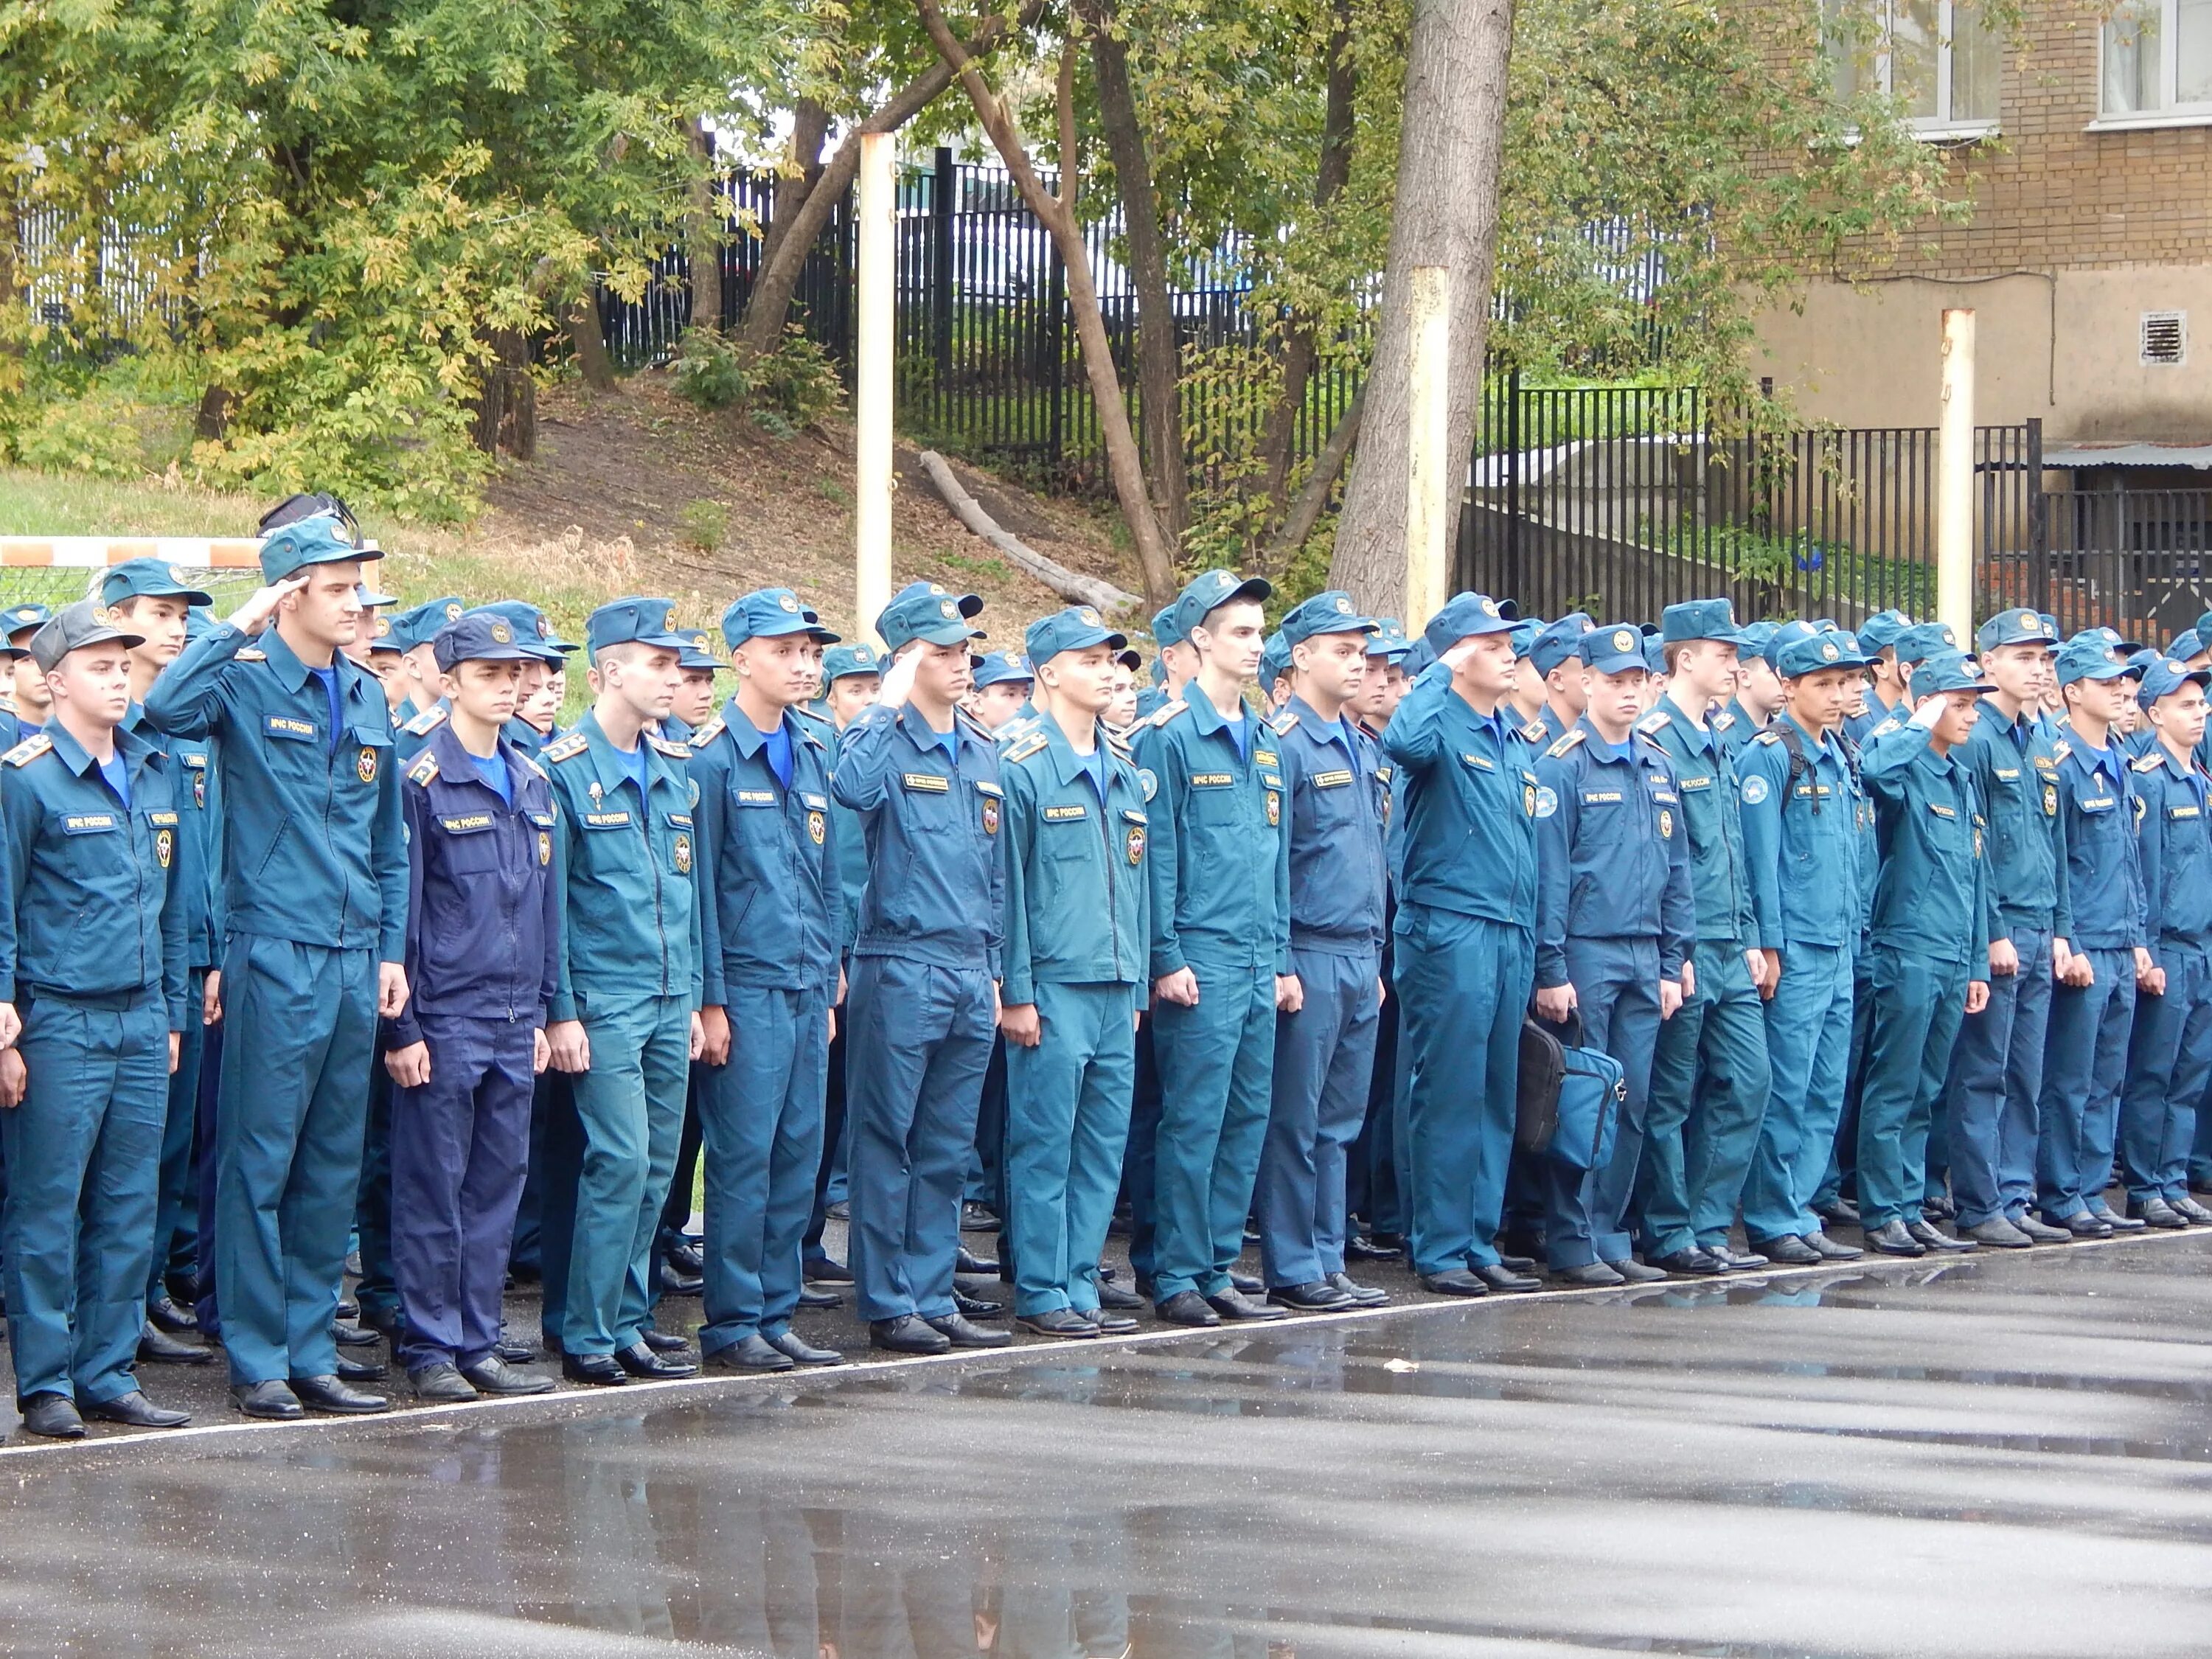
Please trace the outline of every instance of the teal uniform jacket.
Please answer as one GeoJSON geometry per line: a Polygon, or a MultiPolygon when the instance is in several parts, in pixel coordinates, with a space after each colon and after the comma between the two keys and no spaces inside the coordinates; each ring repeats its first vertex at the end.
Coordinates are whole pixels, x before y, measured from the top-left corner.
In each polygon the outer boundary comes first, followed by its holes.
{"type": "Polygon", "coordinates": [[[1737,699],[1731,699],[1726,708],[1709,717],[1708,726],[1732,756],[1736,755],[1764,729],[1750,714],[1737,699]]]}
{"type": "Polygon", "coordinates": [[[640,801],[629,758],[611,744],[593,714],[587,713],[574,732],[546,746],[540,762],[552,781],[558,828],[556,838],[556,885],[560,898],[562,949],[559,990],[548,1013],[550,1022],[579,1018],[580,1001],[604,996],[610,1003],[632,1003],[648,996],[681,998],[697,1009],[702,992],[701,921],[693,876],[697,844],[687,750],[645,736],[647,801],[640,801]]]}
{"type": "Polygon", "coordinates": [[[2066,856],[2057,781],[2058,743],[2051,731],[2031,718],[2013,725],[2002,721],[1993,702],[1983,701],[1980,718],[1966,742],[1952,752],[1972,769],[1988,823],[1986,847],[1991,890],[2001,915],[2011,927],[2047,931],[2064,939],[2072,933],[2066,856]]]}
{"type": "Polygon", "coordinates": [[[1969,966],[1975,979],[1985,976],[1988,945],[2008,936],[1988,881],[1987,827],[1970,761],[1957,748],[1941,755],[1931,746],[1926,728],[1892,718],[1874,729],[1862,761],[1862,776],[1875,806],[1881,858],[1870,906],[1869,942],[1909,954],[1969,966]]]}
{"type": "Polygon", "coordinates": [[[1739,750],[1741,819],[1752,884],[1755,948],[1779,951],[1798,943],[1853,951],[1861,938],[1863,908],[1859,891],[1856,799],[1848,763],[1835,742],[1808,733],[1786,712],[1739,750]],[[1793,768],[1785,728],[1799,744],[1802,767],[1793,768]]]}
{"type": "Polygon", "coordinates": [[[1449,668],[1439,663],[1425,671],[1401,701],[1383,735],[1383,749],[1406,775],[1402,882],[1398,901],[1474,916],[1534,932],[1537,898],[1536,775],[1516,731],[1499,718],[1483,718],[1453,689],[1449,668]]]}
{"type": "Polygon", "coordinates": [[[226,623],[190,644],[156,680],[144,706],[148,724],[167,737],[215,737],[222,792],[222,916],[224,930],[332,949],[374,949],[380,962],[404,961],[408,895],[407,860],[392,737],[381,685],[341,652],[332,659],[339,677],[341,731],[330,731],[330,704],[322,685],[272,625],[255,642],[226,623]],[[280,884],[262,878],[274,859],[287,875],[280,884]]]}
{"type": "MultiPolygon", "coordinates": [[[[864,827],[858,814],[831,795],[830,812],[836,831],[834,842],[839,878],[840,906],[836,944],[841,955],[849,955],[858,933],[860,907],[869,877],[868,848],[864,827]]],[[[793,711],[821,742],[829,757],[832,774],[842,744],[842,734],[830,717],[810,708],[793,711]]]]}
{"type": "Polygon", "coordinates": [[[2085,746],[2069,723],[2057,726],[2058,757],[2057,783],[2068,864],[2066,878],[2073,932],[2067,936],[2075,951],[2124,950],[2147,946],[2150,941],[2135,829],[2136,807],[2132,773],[2116,744],[2100,752],[2085,746]]]}
{"type": "Polygon", "coordinates": [[[1637,729],[1665,752],[1673,767],[1689,859],[1698,940],[1710,944],[1741,946],[1753,935],[1751,890],[1738,805],[1740,785],[1735,758],[1711,726],[1700,732],[1671,698],[1666,698],[1639,720],[1637,729]]]}
{"type": "Polygon", "coordinates": [[[2154,945],[2202,954],[2212,939],[2212,817],[2208,817],[2208,794],[2212,781],[2194,761],[2185,767],[2160,745],[2132,763],[2140,861],[2154,945]]]}
{"type": "Polygon", "coordinates": [[[542,734],[532,726],[520,718],[510,718],[501,728],[501,737],[527,757],[535,760],[539,757],[544,746],[557,735],[557,732],[542,734]]]}
{"type": "Polygon", "coordinates": [[[182,1031],[197,1013],[188,1006],[190,890],[199,876],[183,828],[173,759],[145,736],[118,729],[114,740],[126,767],[131,805],[119,801],[88,753],[58,723],[7,752],[0,798],[4,814],[13,939],[0,968],[0,1000],[30,1001],[43,997],[87,1000],[125,997],[156,987],[163,998],[170,1031],[182,1031]]]}
{"type": "Polygon", "coordinates": [[[1695,910],[1675,778],[1664,750],[1649,738],[1632,731],[1626,744],[1614,748],[1584,719],[1550,747],[1538,763],[1539,881],[1536,984],[1548,988],[1568,984],[1566,940],[1657,940],[1660,978],[1676,980],[1695,938],[1695,910]]]}
{"type": "Polygon", "coordinates": [[[1006,793],[1006,890],[1002,1001],[1012,1006],[1036,1002],[1037,984],[1141,984],[1146,981],[1150,953],[1150,814],[1137,768],[1128,750],[1100,732],[1098,740],[1106,755],[1107,789],[1102,800],[1086,759],[1079,756],[1049,714],[1030,720],[1000,752],[1001,775],[1006,793]]]}
{"type": "Polygon", "coordinates": [[[1278,975],[1289,972],[1289,836],[1284,806],[1285,788],[1274,733],[1254,708],[1244,707],[1248,752],[1243,753],[1218,709],[1201,693],[1194,702],[1172,701],[1139,730],[1134,757],[1146,783],[1157,832],[1151,840],[1150,976],[1156,981],[1189,966],[1194,954],[1215,965],[1267,965],[1278,975]]]}
{"type": "Polygon", "coordinates": [[[410,761],[428,744],[430,735],[445,725],[448,718],[449,705],[441,701],[430,708],[411,715],[398,725],[394,732],[395,749],[403,765],[410,761]]]}
{"type": "Polygon", "coordinates": [[[211,802],[211,746],[204,739],[167,738],[146,727],[143,705],[132,702],[121,726],[125,731],[139,733],[168,754],[176,767],[172,775],[183,839],[190,843],[188,868],[192,873],[185,880],[188,967],[198,969],[210,968],[218,963],[221,936],[214,894],[216,817],[211,802]]]}

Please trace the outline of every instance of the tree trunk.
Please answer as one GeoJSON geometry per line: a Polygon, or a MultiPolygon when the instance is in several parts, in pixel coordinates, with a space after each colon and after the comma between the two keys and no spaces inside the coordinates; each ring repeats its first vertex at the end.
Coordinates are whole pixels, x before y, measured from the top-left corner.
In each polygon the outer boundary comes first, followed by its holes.
{"type": "Polygon", "coordinates": [[[617,380],[601,325],[595,292],[587,290],[572,301],[563,319],[563,325],[572,346],[577,368],[585,384],[596,392],[612,392],[617,380]]]}
{"type": "Polygon", "coordinates": [[[19,216],[12,190],[0,202],[0,395],[13,397],[21,392],[23,346],[21,338],[6,330],[6,313],[18,301],[19,216]]]}
{"type": "Polygon", "coordinates": [[[688,124],[690,145],[699,172],[686,184],[687,206],[682,228],[691,304],[690,321],[694,325],[720,329],[723,308],[720,256],[721,234],[716,204],[713,141],[702,118],[693,118],[688,124]]]}
{"type": "MultiPolygon", "coordinates": [[[[1156,607],[1167,604],[1176,592],[1172,551],[1155,518],[1080,230],[1073,210],[1076,157],[1065,154],[1061,197],[1046,192],[1031,166],[1019,133],[946,23],[937,0],[915,0],[922,19],[945,63],[955,66],[964,89],[1026,204],[1048,230],[1065,268],[1067,301],[1073,313],[1118,503],[1133,537],[1148,603],[1156,607]]],[[[1072,130],[1072,86],[1064,54],[1059,103],[1063,135],[1072,130]]]]}
{"type": "Polygon", "coordinates": [[[1325,508],[1334,482],[1358,438],[1363,417],[1364,391],[1355,394],[1316,459],[1297,497],[1290,503],[1280,528],[1261,553],[1261,573],[1271,576],[1283,569],[1311,535],[1325,508]]]}
{"type": "Polygon", "coordinates": [[[524,462],[534,459],[536,434],[535,383],[529,372],[529,338],[521,330],[495,330],[488,337],[493,361],[485,366],[475,405],[471,437],[476,447],[489,454],[507,453],[524,462]]]}
{"type": "MultiPolygon", "coordinates": [[[[1337,531],[1329,580],[1374,614],[1392,614],[1406,592],[1412,283],[1415,267],[1442,264],[1451,273],[1447,453],[1456,458],[1469,454],[1479,404],[1498,225],[1498,186],[1511,37],[1512,0],[1415,0],[1407,55],[1393,222],[1372,364],[1365,386],[1362,433],[1337,531]]],[[[1409,633],[1426,619],[1405,617],[1409,633]]]]}
{"type": "Polygon", "coordinates": [[[799,170],[796,178],[778,180],[774,191],[771,222],[763,229],[762,266],[772,264],[793,222],[823,176],[822,147],[826,139],[830,114],[818,100],[801,98],[795,104],[792,155],[799,170]]]}
{"type": "Polygon", "coordinates": [[[1092,32],[1091,44],[1100,116],[1120,193],[1131,276],[1138,301],[1138,412],[1144,433],[1143,459],[1162,533],[1178,544],[1188,524],[1188,476],[1184,457],[1179,410],[1180,341],[1169,284],[1164,240],[1145,138],[1128,72],[1127,46],[1115,35],[1113,0],[1079,0],[1078,9],[1092,32]]]}

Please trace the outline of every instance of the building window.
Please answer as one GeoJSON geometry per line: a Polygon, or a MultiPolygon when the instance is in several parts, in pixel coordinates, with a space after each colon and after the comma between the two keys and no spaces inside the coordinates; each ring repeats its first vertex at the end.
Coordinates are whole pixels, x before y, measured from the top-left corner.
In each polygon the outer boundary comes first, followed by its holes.
{"type": "Polygon", "coordinates": [[[2103,26],[2100,113],[2106,118],[2212,114],[2212,0],[2119,0],[2103,26]]]}
{"type": "MultiPolygon", "coordinates": [[[[1987,21],[1976,0],[1823,0],[1824,40],[1837,92],[1846,99],[1876,92],[1896,100],[1909,126],[1926,137],[1972,137],[1994,132],[1997,127],[2001,35],[1987,21]]],[[[2181,0],[2211,9],[2212,0],[2181,0]]]]}

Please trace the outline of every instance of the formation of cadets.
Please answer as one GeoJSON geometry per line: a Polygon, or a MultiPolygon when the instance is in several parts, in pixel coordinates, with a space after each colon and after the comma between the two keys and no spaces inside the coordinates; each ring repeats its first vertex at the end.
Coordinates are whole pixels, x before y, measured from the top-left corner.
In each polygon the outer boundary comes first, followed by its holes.
{"type": "Polygon", "coordinates": [[[1826,622],[1740,624],[1722,599],[1671,605],[1656,629],[1575,615],[1545,623],[1462,592],[1413,638],[1332,591],[1266,624],[1267,581],[1210,570],[1157,617],[1151,690],[1125,637],[1082,606],[1031,622],[1018,650],[973,657],[980,600],[915,582],[873,621],[884,648],[840,643],[797,593],[768,587],[728,605],[715,642],[647,597],[601,605],[573,645],[528,603],[400,602],[367,586],[377,553],[326,497],[272,514],[258,591],[222,623],[182,570],[145,558],[112,568],[86,602],[3,612],[15,687],[0,790],[9,902],[0,911],[0,1109],[7,1313],[20,1410],[33,1434],[185,1422],[140,1389],[139,1363],[227,1363],[235,1405],[252,1418],[387,1410],[380,1364],[343,1354],[387,1335],[417,1397],[440,1402],[552,1388],[501,1311],[509,1274],[541,1279],[543,1349],[577,1382],[837,1364],[798,1318],[852,1295],[878,1348],[920,1354],[1039,1336],[1078,1341],[1136,1329],[1135,1309],[1190,1327],[1379,1305],[1352,1267],[1403,1254],[1427,1291],[1463,1297],[1893,1255],[2007,1248],[2212,1222],[2190,1189],[2212,1166],[2196,1127],[2212,1068],[2212,836],[2204,749],[2211,618],[2160,653],[2008,609],[1972,641],[1887,611],[1850,633],[1826,622]],[[1530,1016],[1622,1069],[1615,1127],[1592,1146],[1530,1140],[1516,1099],[1530,1016]],[[697,1359],[653,1311],[669,1288],[702,1296],[697,1359]],[[553,727],[580,647],[592,696],[572,730],[553,727]],[[963,1218],[1000,1220],[999,1263],[969,1255],[963,1218]],[[1012,1308],[963,1292],[956,1273],[997,1271],[1012,1308]],[[1133,1286],[1100,1263],[1114,1228],[1127,1226],[1133,1286]],[[830,1215],[848,1218],[848,1262],[824,1248],[830,1215]],[[704,1237],[684,1233],[700,1173],[704,1237]]]}

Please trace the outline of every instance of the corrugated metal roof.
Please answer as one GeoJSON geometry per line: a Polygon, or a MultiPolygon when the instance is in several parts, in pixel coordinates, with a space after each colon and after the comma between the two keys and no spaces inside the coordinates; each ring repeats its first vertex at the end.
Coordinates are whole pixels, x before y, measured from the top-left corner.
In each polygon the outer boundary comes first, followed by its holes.
{"type": "Polygon", "coordinates": [[[2080,468],[2102,466],[2188,466],[2202,470],[2212,470],[2212,444],[2177,444],[2146,442],[2091,443],[2046,445],[2043,453],[2044,465],[2051,468],[2080,468]]]}

